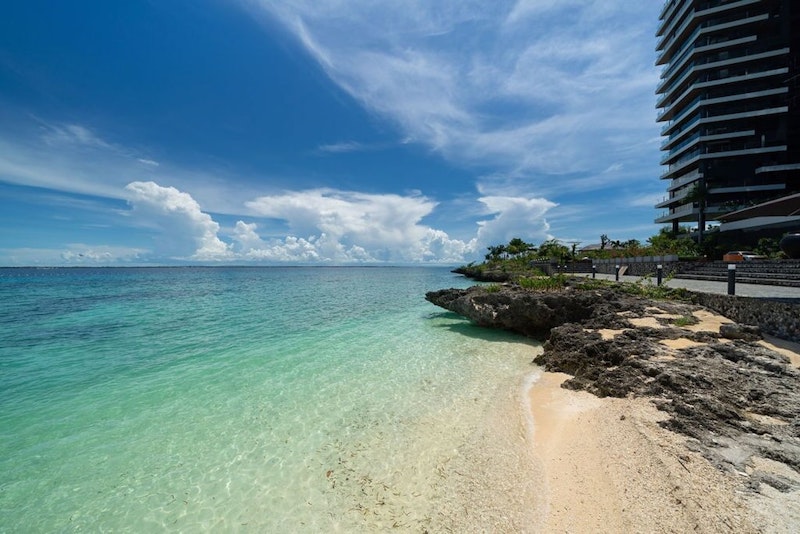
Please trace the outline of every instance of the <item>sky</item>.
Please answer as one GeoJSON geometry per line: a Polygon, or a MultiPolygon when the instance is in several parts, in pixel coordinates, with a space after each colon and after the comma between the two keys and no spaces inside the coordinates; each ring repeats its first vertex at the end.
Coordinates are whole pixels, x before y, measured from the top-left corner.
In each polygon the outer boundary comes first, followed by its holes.
{"type": "Polygon", "coordinates": [[[599,242],[601,233],[613,240],[646,239],[658,232],[656,203],[664,197],[655,104],[655,31],[662,2],[655,0],[141,0],[114,3],[105,0],[29,0],[4,4],[0,25],[0,266],[44,265],[304,264],[460,264],[483,259],[488,247],[518,237],[536,245],[549,238],[580,247],[599,242]]]}

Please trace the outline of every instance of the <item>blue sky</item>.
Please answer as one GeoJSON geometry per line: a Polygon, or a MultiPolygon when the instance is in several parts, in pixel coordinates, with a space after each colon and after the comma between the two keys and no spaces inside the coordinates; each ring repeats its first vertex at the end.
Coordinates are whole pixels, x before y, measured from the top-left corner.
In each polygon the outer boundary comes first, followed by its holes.
{"type": "Polygon", "coordinates": [[[548,238],[591,245],[604,233],[612,239],[644,239],[658,232],[653,205],[665,195],[659,164],[659,128],[655,121],[655,29],[662,2],[618,0],[391,0],[142,0],[129,2],[28,0],[6,4],[0,23],[0,265],[120,265],[185,263],[224,264],[462,263],[483,257],[487,246],[518,237],[537,244],[548,238]]]}

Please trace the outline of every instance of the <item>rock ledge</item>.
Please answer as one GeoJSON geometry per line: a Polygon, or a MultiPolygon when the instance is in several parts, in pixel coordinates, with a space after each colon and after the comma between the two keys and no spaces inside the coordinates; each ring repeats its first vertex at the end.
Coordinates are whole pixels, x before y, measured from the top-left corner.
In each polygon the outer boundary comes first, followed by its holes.
{"type": "Polygon", "coordinates": [[[671,417],[661,424],[690,438],[688,446],[699,451],[720,468],[734,471],[745,477],[745,484],[755,490],[764,482],[783,492],[798,488],[800,479],[752,470],[750,459],[754,455],[785,464],[800,475],[800,371],[790,365],[788,358],[760,344],[758,330],[747,326],[724,326],[730,340],[720,335],[720,323],[731,324],[698,305],[675,301],[657,301],[629,295],[615,289],[583,290],[572,288],[556,292],[534,292],[507,286],[491,288],[449,289],[427,293],[426,300],[461,315],[482,326],[509,330],[545,341],[543,354],[533,360],[547,370],[572,374],[563,387],[588,391],[601,397],[646,396],[671,417]]]}

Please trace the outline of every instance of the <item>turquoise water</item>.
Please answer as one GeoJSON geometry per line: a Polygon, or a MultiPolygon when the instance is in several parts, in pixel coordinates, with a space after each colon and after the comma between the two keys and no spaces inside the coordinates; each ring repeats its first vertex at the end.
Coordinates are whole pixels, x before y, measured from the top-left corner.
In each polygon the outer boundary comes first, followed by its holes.
{"type": "Polygon", "coordinates": [[[513,335],[481,329],[424,301],[426,290],[468,286],[468,281],[442,268],[119,268],[111,269],[0,269],[0,532],[151,531],[344,532],[395,529],[415,531],[446,523],[442,510],[458,508],[461,496],[451,471],[494,405],[530,375],[533,346],[513,335]]]}

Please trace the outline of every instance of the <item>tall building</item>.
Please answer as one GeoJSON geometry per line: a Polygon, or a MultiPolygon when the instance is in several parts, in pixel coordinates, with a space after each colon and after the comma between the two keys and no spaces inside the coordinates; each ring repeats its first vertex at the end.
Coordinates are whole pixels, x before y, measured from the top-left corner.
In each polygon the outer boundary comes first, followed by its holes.
{"type": "Polygon", "coordinates": [[[667,181],[667,197],[655,207],[663,210],[656,223],[670,223],[676,232],[682,222],[697,228],[701,239],[710,222],[721,221],[720,230],[800,228],[800,59],[800,0],[668,0],[662,9],[657,34],[657,65],[664,65],[657,89],[658,122],[663,122],[662,165],[666,166],[661,178],[667,181]],[[784,208],[778,215],[774,215],[775,199],[790,199],[784,208]],[[774,208],[770,215],[757,207],[766,203],[774,208]]]}

